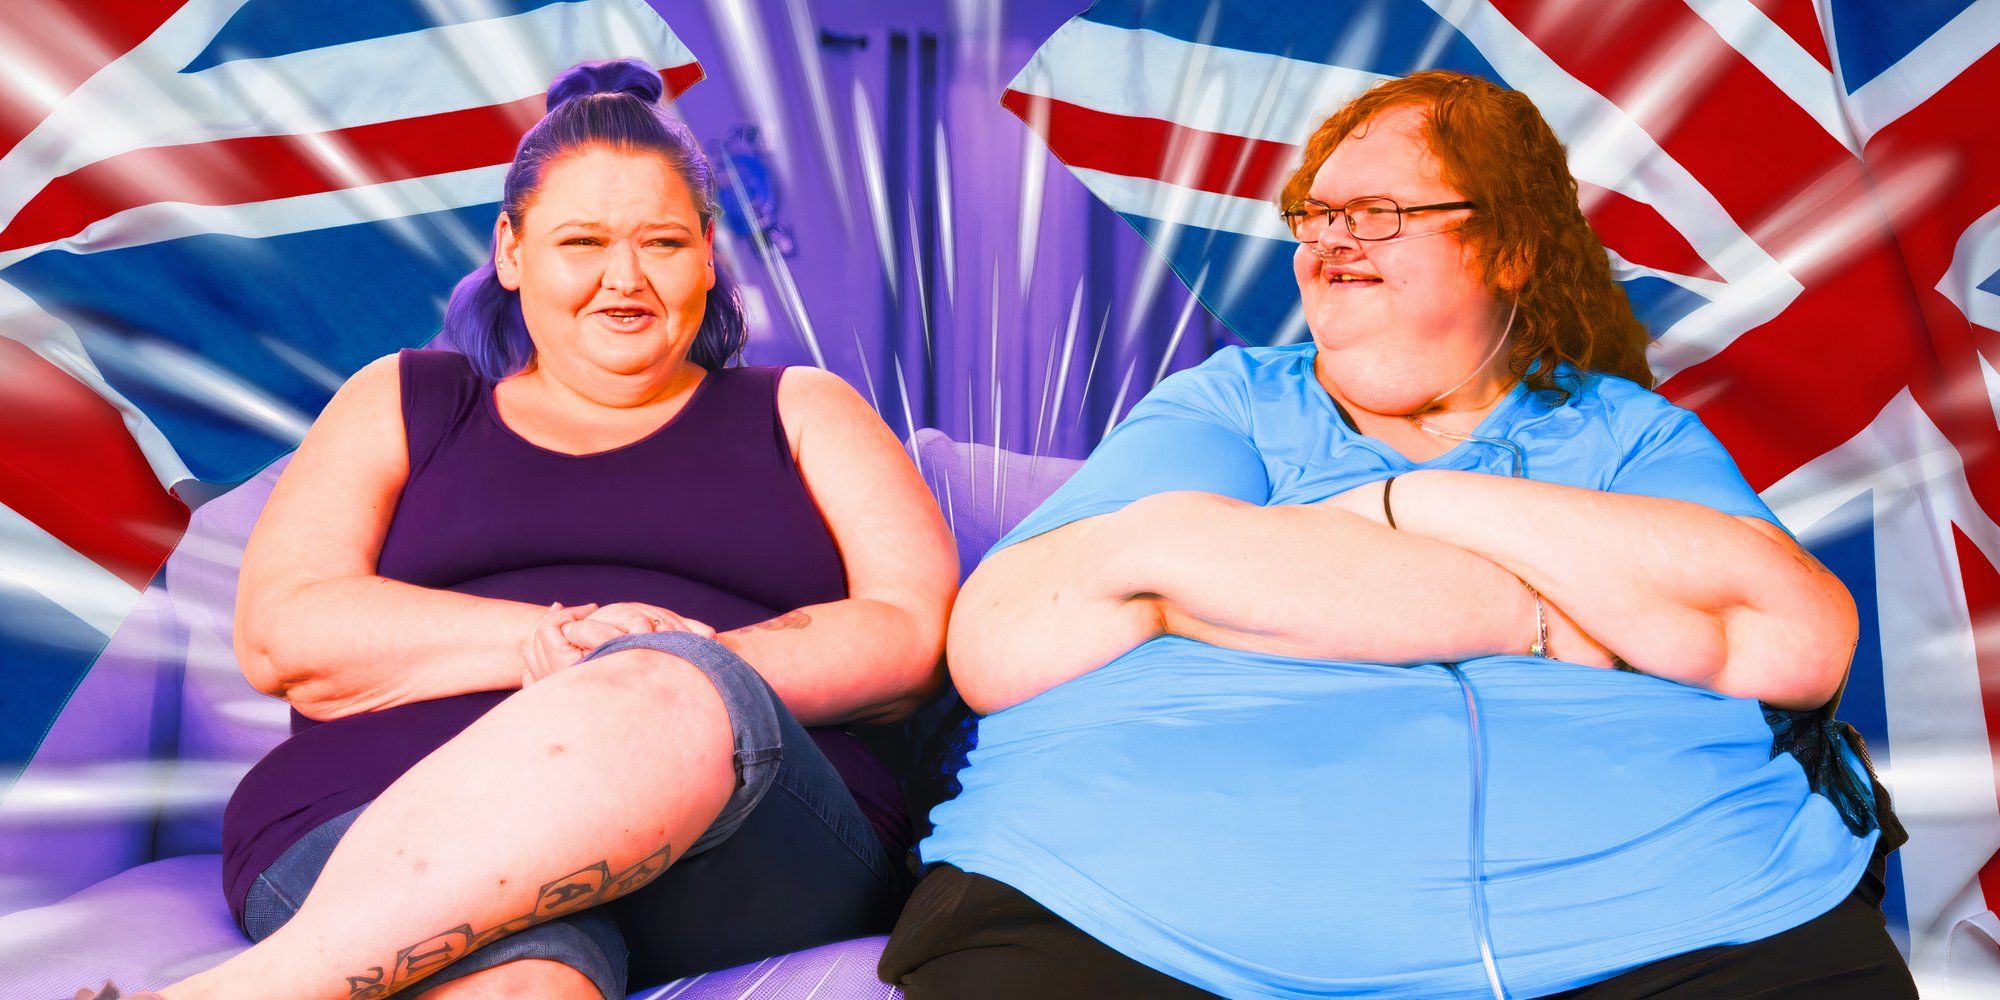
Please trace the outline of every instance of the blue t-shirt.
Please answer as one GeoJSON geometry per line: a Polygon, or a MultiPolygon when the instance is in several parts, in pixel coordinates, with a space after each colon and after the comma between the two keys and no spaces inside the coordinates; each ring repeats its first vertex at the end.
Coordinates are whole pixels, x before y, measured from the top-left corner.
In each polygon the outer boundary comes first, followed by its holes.
{"type": "MultiPolygon", "coordinates": [[[[937,807],[922,857],[1007,882],[1118,951],[1181,980],[1229,997],[1490,996],[1474,911],[1473,858],[1483,866],[1488,929],[1499,976],[1511,995],[1533,996],[1585,985],[1668,955],[1771,936],[1829,911],[1855,887],[1877,836],[1855,837],[1789,756],[1771,757],[1772,736],[1757,703],[1649,676],[1511,655],[1416,667],[1264,656],[1167,635],[984,721],[958,797],[937,807]],[[1470,689],[1485,774],[1483,848],[1470,835],[1474,794],[1470,689]]],[[[1314,345],[1227,350],[1163,382],[1110,434],[1081,470],[996,549],[1165,490],[1203,490],[1262,504],[1307,504],[1415,467],[1510,473],[1510,448],[1470,442],[1420,464],[1349,428],[1313,375],[1314,345]]],[[[1517,386],[1475,432],[1521,446],[1529,479],[1684,500],[1777,523],[1697,417],[1625,379],[1571,375],[1568,401],[1517,386]]],[[[1339,553],[1322,553],[1330,572],[1340,572],[1339,553]]]]}

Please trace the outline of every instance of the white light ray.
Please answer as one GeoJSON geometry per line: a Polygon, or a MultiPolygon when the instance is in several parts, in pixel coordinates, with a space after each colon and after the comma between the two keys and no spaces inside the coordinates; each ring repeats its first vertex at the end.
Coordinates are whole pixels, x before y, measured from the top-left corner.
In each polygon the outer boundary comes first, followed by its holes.
{"type": "Polygon", "coordinates": [[[952,186],[952,176],[948,149],[949,143],[942,119],[936,125],[936,140],[934,144],[934,170],[936,178],[935,188],[937,192],[936,216],[939,223],[939,247],[945,282],[945,303],[955,303],[955,280],[956,264],[952,186]]]}
{"type": "Polygon", "coordinates": [[[101,634],[109,636],[137,602],[139,591],[94,561],[75,550],[9,507],[0,507],[0,587],[24,588],[45,598],[80,619],[101,634]]]}
{"type": "Polygon", "coordinates": [[[861,160],[870,215],[885,280],[892,295],[898,295],[898,267],[896,251],[896,239],[890,219],[890,204],[881,157],[880,144],[871,103],[860,79],[853,80],[850,109],[855,128],[856,144],[861,160]]]}
{"type": "Polygon", "coordinates": [[[823,161],[845,229],[853,229],[853,213],[847,188],[846,171],[840,156],[841,146],[833,130],[834,115],[827,89],[824,66],[821,59],[818,29],[813,23],[807,5],[788,3],[785,7],[794,49],[799,59],[811,110],[809,116],[814,125],[823,161]]]}

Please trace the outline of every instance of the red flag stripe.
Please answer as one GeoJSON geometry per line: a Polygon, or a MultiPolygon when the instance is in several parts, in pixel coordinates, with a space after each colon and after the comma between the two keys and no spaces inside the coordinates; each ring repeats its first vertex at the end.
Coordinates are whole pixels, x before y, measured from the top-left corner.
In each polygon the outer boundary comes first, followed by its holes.
{"type": "Polygon", "coordinates": [[[1583,203],[1591,206],[1585,214],[1601,241],[1630,263],[1679,274],[1719,281],[1720,277],[1696,251],[1681,233],[1652,207],[1613,190],[1579,182],[1580,196],[1583,203]]]}
{"type": "MultiPolygon", "coordinates": [[[[1990,740],[2000,733],[2000,638],[2000,574],[1971,540],[1954,523],[1952,530],[1961,583],[1968,608],[1981,691],[1981,699],[1990,740]]],[[[1978,878],[1989,909],[2000,909],[2000,852],[1983,863],[1978,878]]],[[[2000,741],[1991,745],[1996,776],[2000,776],[2000,741]]],[[[1996,801],[2000,801],[2000,782],[1996,782],[1996,801]]]]}
{"type": "MultiPolygon", "coordinates": [[[[1945,157],[1951,173],[1924,192],[1922,202],[1885,206],[1890,212],[1902,258],[1918,294],[1928,338],[1928,365],[1912,373],[1912,393],[1962,456],[1973,493],[1988,510],[2000,509],[2000,429],[1985,391],[1965,391],[1967,387],[1984,387],[1978,361],[1980,331],[1935,287],[1951,265],[1957,243],[1971,224],[1993,208],[2000,185],[2000,159],[1974,153],[2000,146],[2000,129],[1988,114],[1991,94],[2000,92],[2000,52],[1989,52],[1960,74],[1947,87],[1872,137],[1864,153],[1878,176],[1899,165],[1945,157]]],[[[1989,358],[2000,356],[1991,331],[1984,333],[1989,358]]]]}
{"type": "MultiPolygon", "coordinates": [[[[55,180],[36,195],[0,233],[0,250],[10,250],[72,236],[97,220],[131,208],[162,201],[206,205],[240,204],[333,191],[353,186],[353,181],[330,173],[314,147],[337,149],[369,183],[401,180],[508,162],[523,131],[541,115],[543,98],[538,95],[513,102],[308,135],[262,136],[136,150],[92,164],[55,180]],[[186,179],[198,179],[208,186],[190,190],[186,179]]],[[[702,77],[699,65],[690,63],[661,71],[670,95],[677,96],[702,77]]]]}
{"type": "MultiPolygon", "coordinates": [[[[1643,107],[1637,122],[1668,155],[1693,174],[1747,232],[1831,172],[1851,166],[1853,154],[1684,4],[1628,5],[1617,20],[1565,15],[1548,0],[1492,0],[1493,5],[1577,80],[1629,109],[1643,107]],[[1662,56],[1675,66],[1699,68],[1669,102],[1620,101],[1658,86],[1662,56]]],[[[1860,431],[1909,380],[1926,339],[1915,318],[1921,311],[1892,244],[1860,251],[1810,278],[1813,283],[1784,312],[1749,335],[1738,337],[1716,356],[1678,374],[1662,388],[1667,395],[1696,409],[1735,457],[1752,485],[1763,488],[1860,431]],[[1772,420],[1778,414],[1812,414],[1812,420],[1772,420]],[[1841,365],[1814,362],[1831,356],[1846,359],[1841,365]]]]}
{"type": "Polygon", "coordinates": [[[1678,3],[1627,5],[1621,18],[1549,15],[1542,8],[1558,0],[1492,0],[1492,4],[1575,79],[1629,110],[1637,103],[1646,109],[1636,121],[1664,151],[1696,178],[1746,230],[1839,164],[1852,159],[1852,153],[1686,6],[1678,3]],[[1657,88],[1662,55],[1675,65],[1711,68],[1668,101],[1632,102],[1620,99],[1657,88]]]}
{"type": "Polygon", "coordinates": [[[1780,315],[1735,340],[1715,358],[1677,374],[1660,388],[1663,394],[1698,413],[1706,426],[1722,440],[1751,486],[1760,491],[1862,431],[1909,382],[1922,346],[1918,304],[1893,244],[1884,241],[1820,274],[1780,315]]]}
{"type": "MultiPolygon", "coordinates": [[[[69,0],[8,0],[0,5],[0,36],[37,43],[15,52],[16,63],[7,69],[25,79],[35,79],[38,93],[66,95],[150,35],[182,6],[183,0],[103,0],[85,5],[69,0]]],[[[48,108],[26,96],[26,87],[0,87],[0,158],[6,155],[45,118],[48,108]]]]}
{"type": "Polygon", "coordinates": [[[162,487],[116,409],[85,386],[20,343],[0,337],[0,501],[59,540],[137,588],[144,588],[185,530],[189,511],[162,487]]]}
{"type": "MultiPolygon", "coordinates": [[[[1068,166],[1125,176],[1165,180],[1193,189],[1274,203],[1286,179],[1301,160],[1299,146],[1191,128],[1170,121],[1105,112],[1046,97],[1009,90],[1003,95],[1002,104],[1038,130],[1051,150],[1068,166]]],[[[1603,241],[1630,263],[1717,281],[1719,277],[1675,228],[1649,206],[1609,189],[1583,185],[1592,223],[1603,241]]]]}
{"type": "Polygon", "coordinates": [[[1831,69],[1825,36],[1812,0],[1751,0],[1752,4],[1768,17],[1824,67],[1831,69]]]}
{"type": "Polygon", "coordinates": [[[1273,203],[1284,182],[1301,160],[1297,145],[1189,128],[1163,119],[1121,115],[1009,89],[1001,103],[1039,132],[1047,145],[1069,166],[1126,176],[1166,180],[1184,187],[1273,203]]]}

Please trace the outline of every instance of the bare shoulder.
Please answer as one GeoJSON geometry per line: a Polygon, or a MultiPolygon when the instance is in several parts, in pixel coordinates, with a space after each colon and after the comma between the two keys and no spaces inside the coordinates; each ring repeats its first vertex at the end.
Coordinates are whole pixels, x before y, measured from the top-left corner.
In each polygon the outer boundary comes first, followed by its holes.
{"type": "Polygon", "coordinates": [[[809,366],[791,366],[781,372],[777,395],[777,407],[794,455],[799,455],[805,438],[812,435],[841,435],[886,428],[877,413],[846,380],[829,371],[809,366]]]}
{"type": "Polygon", "coordinates": [[[781,412],[788,407],[825,407],[856,406],[866,408],[866,403],[847,381],[834,373],[819,368],[807,366],[790,366],[781,371],[778,393],[781,412]]]}
{"type": "Polygon", "coordinates": [[[331,416],[340,419],[352,419],[366,413],[386,409],[400,417],[401,401],[401,362],[398,354],[390,354],[376,359],[359,369],[343,383],[322,412],[319,422],[324,422],[331,416]]]}
{"type": "Polygon", "coordinates": [[[313,424],[292,463],[292,469],[345,469],[352,473],[401,474],[405,463],[400,360],[394,353],[369,363],[348,379],[327,404],[313,424]]]}

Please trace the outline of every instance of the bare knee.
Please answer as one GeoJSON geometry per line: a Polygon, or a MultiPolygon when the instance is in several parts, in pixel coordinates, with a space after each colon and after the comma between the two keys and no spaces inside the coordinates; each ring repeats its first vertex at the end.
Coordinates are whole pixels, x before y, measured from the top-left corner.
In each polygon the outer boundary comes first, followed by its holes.
{"type": "Polygon", "coordinates": [[[726,721],[726,712],[720,695],[703,672],[679,656],[645,648],[633,648],[618,651],[562,671],[548,680],[594,690],[620,703],[641,710],[702,714],[726,721]]]}
{"type": "Polygon", "coordinates": [[[424,994],[427,1000],[574,1000],[602,1000],[602,995],[593,981],[577,970],[558,961],[542,959],[518,959],[467,975],[439,986],[424,994]]]}

